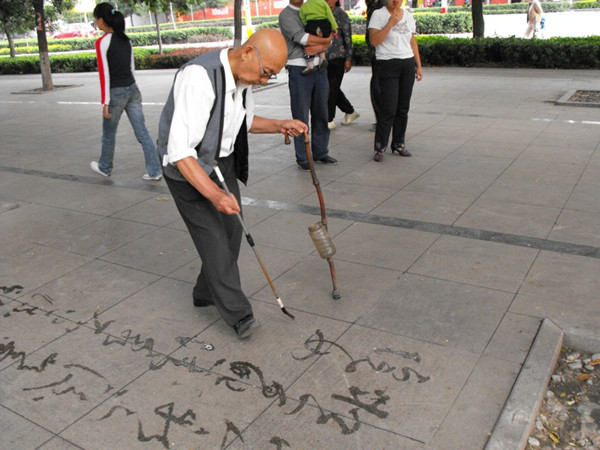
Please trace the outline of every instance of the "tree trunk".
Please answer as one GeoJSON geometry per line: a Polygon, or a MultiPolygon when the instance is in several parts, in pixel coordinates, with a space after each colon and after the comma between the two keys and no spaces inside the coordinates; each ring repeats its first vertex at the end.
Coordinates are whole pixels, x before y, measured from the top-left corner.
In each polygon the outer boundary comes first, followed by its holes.
{"type": "Polygon", "coordinates": [[[484,28],[483,5],[483,0],[472,0],[471,6],[472,8],[473,35],[473,38],[484,38],[484,28]]]}
{"type": "Polygon", "coordinates": [[[241,12],[242,0],[234,0],[234,48],[241,47],[241,37],[242,27],[241,12]]]}
{"type": "Polygon", "coordinates": [[[44,91],[50,90],[54,89],[48,51],[48,47],[45,29],[44,6],[44,0],[33,0],[36,19],[36,27],[40,60],[40,66],[42,78],[42,87],[44,91]]]}
{"type": "Polygon", "coordinates": [[[4,26],[4,32],[6,35],[9,43],[10,55],[11,58],[15,58],[16,56],[13,37],[5,21],[4,26]]]}
{"type": "Polygon", "coordinates": [[[158,16],[156,12],[153,12],[154,16],[156,25],[158,41],[159,49],[159,53],[163,54],[162,53],[162,40],[161,36],[160,27],[158,19],[158,16]]]}

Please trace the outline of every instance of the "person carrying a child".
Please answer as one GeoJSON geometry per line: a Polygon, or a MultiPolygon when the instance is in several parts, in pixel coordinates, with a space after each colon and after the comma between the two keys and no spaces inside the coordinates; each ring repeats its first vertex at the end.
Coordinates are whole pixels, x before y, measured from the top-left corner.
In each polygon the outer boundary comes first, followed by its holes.
{"type": "MultiPolygon", "coordinates": [[[[306,0],[300,8],[300,18],[304,26],[307,33],[321,37],[328,38],[333,32],[334,38],[338,26],[330,7],[324,0],[306,0]]],[[[307,61],[307,66],[302,72],[303,76],[318,69],[321,72],[327,68],[327,63],[325,51],[315,54],[310,55],[305,52],[304,57],[307,61]],[[318,55],[319,59],[319,67],[315,67],[314,57],[318,55]]]]}

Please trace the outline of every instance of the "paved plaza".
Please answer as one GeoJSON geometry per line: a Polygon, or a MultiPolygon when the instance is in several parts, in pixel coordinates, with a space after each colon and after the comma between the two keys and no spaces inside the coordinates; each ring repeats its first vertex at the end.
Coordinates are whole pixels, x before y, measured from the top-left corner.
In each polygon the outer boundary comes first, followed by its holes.
{"type": "MultiPolygon", "coordinates": [[[[286,449],[516,449],[521,445],[561,344],[600,351],[600,108],[569,106],[554,103],[571,90],[600,90],[600,71],[515,70],[426,67],[413,95],[407,143],[412,159],[386,153],[383,163],[372,161],[373,117],[368,94],[370,68],[354,67],[345,77],[343,89],[362,117],[348,127],[339,125],[331,132],[330,154],[340,160],[337,166],[316,165],[336,253],[334,257],[342,298],[332,300],[330,267],[317,253],[306,228],[320,220],[318,198],[309,173],[297,169],[292,148],[278,135],[250,135],[250,181],[242,190],[245,220],[283,302],[296,320],[283,315],[250,247],[243,241],[240,263],[243,287],[263,325],[249,340],[239,341],[213,308],[194,308],[191,293],[201,263],[164,182],[143,182],[143,153],[125,116],[120,123],[113,176],[103,179],[88,168],[100,153],[101,114],[97,73],[53,74],[54,84],[71,87],[43,94],[22,93],[42,86],[40,75],[0,76],[0,449],[286,449]]],[[[156,139],[158,119],[171,86],[174,70],[137,72],[148,128],[156,139]]],[[[273,84],[255,94],[259,115],[284,118],[291,114],[285,72],[273,84]]]]}

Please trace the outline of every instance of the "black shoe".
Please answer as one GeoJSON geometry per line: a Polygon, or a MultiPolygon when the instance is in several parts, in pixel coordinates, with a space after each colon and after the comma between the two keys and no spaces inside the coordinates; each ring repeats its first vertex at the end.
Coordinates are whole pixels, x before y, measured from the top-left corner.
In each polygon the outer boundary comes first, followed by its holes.
{"type": "Polygon", "coordinates": [[[320,73],[324,72],[327,68],[328,66],[328,62],[327,60],[323,60],[319,65],[318,68],[318,72],[320,73]]]}
{"type": "Polygon", "coordinates": [[[328,155],[324,157],[317,160],[318,161],[325,164],[329,164],[334,165],[338,164],[338,160],[328,155]]]}
{"type": "Polygon", "coordinates": [[[310,170],[310,166],[308,162],[304,162],[298,161],[297,162],[298,167],[305,171],[309,171],[310,170]]]}
{"type": "Polygon", "coordinates": [[[248,315],[235,324],[233,327],[236,332],[238,339],[242,340],[248,338],[252,333],[254,331],[260,327],[260,323],[252,315],[248,315]]]}
{"type": "Polygon", "coordinates": [[[213,305],[213,303],[208,300],[198,299],[194,297],[193,298],[193,305],[196,307],[207,307],[213,305]]]}

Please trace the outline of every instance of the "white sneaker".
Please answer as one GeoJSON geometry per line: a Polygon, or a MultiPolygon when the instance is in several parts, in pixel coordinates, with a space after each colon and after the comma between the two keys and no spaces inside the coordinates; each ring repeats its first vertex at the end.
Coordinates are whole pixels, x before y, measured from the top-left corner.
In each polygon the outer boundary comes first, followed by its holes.
{"type": "Polygon", "coordinates": [[[159,181],[162,177],[162,175],[160,174],[155,176],[151,176],[147,173],[142,176],[143,181],[144,180],[149,181],[159,181]]]}
{"type": "Polygon", "coordinates": [[[328,127],[330,130],[336,128],[336,126],[335,121],[332,121],[328,123],[328,127]]]}
{"type": "Polygon", "coordinates": [[[344,119],[341,123],[343,125],[348,125],[361,116],[360,115],[358,112],[354,111],[354,112],[349,114],[345,114],[345,118],[344,119]]]}
{"type": "Polygon", "coordinates": [[[90,164],[90,168],[95,172],[105,177],[107,177],[110,175],[103,172],[99,169],[98,162],[96,161],[92,161],[90,164]]]}

